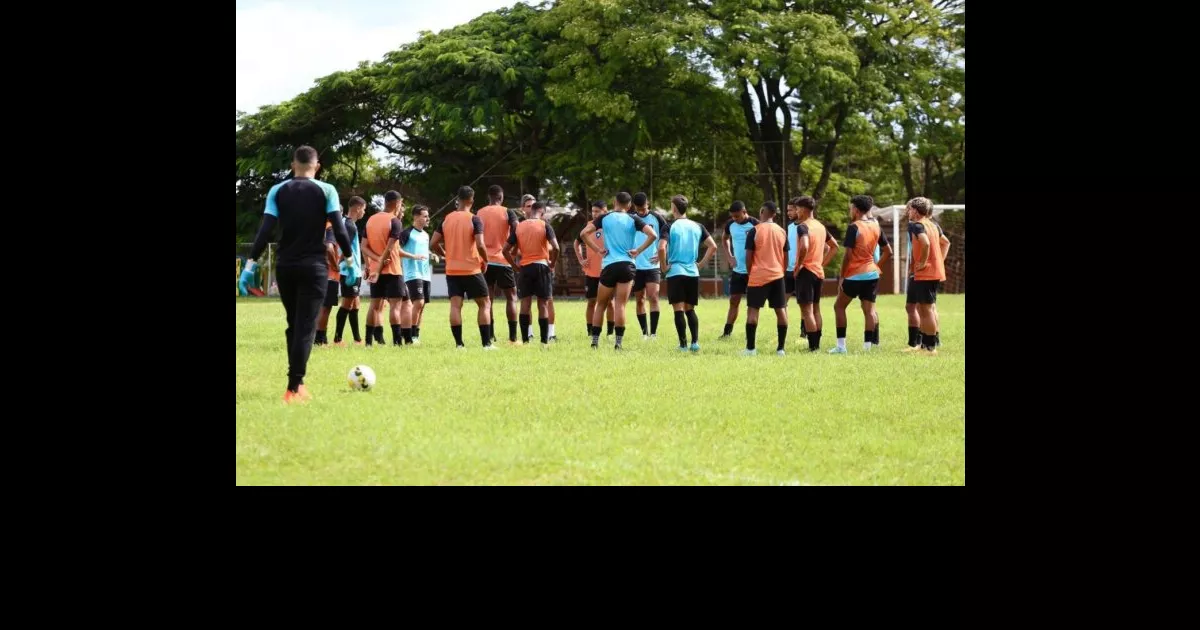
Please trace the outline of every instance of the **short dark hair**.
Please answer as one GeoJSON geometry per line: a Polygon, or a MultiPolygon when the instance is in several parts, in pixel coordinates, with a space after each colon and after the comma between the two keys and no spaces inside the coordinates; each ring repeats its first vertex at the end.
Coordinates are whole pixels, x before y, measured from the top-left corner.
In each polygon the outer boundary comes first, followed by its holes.
{"type": "Polygon", "coordinates": [[[428,213],[429,209],[427,206],[418,204],[412,210],[414,218],[422,213],[428,213]]]}
{"type": "Polygon", "coordinates": [[[621,204],[627,204],[631,202],[632,198],[629,193],[621,191],[616,196],[616,201],[621,204]]]}
{"type": "Polygon", "coordinates": [[[469,200],[474,198],[474,193],[473,189],[469,186],[463,186],[458,189],[457,197],[459,201],[464,201],[469,200]]]}
{"type": "Polygon", "coordinates": [[[811,210],[815,210],[815,206],[816,204],[814,198],[810,196],[805,195],[792,198],[788,203],[790,205],[805,208],[811,210]]]}
{"type": "Polygon", "coordinates": [[[401,200],[402,196],[398,191],[392,190],[388,190],[384,196],[385,202],[389,202],[388,203],[401,200]]]}
{"type": "Polygon", "coordinates": [[[643,192],[639,192],[633,195],[632,200],[633,204],[638,207],[642,207],[646,206],[648,199],[647,195],[643,192]]]}
{"type": "Polygon", "coordinates": [[[681,195],[676,195],[671,199],[671,203],[680,214],[686,214],[689,202],[685,196],[681,195]]]}
{"type": "Polygon", "coordinates": [[[912,208],[918,212],[922,216],[929,216],[932,209],[932,205],[929,199],[922,197],[915,197],[908,202],[907,206],[912,208]]]}
{"type": "Polygon", "coordinates": [[[602,200],[597,200],[592,202],[592,207],[596,207],[607,210],[607,205],[606,201],[602,200]]]}
{"type": "Polygon", "coordinates": [[[348,201],[348,207],[350,208],[362,206],[367,206],[366,201],[362,197],[358,196],[352,196],[348,201]]]}
{"type": "Polygon", "coordinates": [[[730,207],[729,212],[739,212],[745,210],[745,204],[739,200],[734,200],[730,207]]]}
{"type": "Polygon", "coordinates": [[[865,214],[869,212],[874,206],[874,202],[872,197],[867,195],[857,195],[851,198],[851,203],[856,209],[865,214]]]}
{"type": "Polygon", "coordinates": [[[488,190],[489,199],[493,202],[498,202],[502,200],[504,195],[504,192],[502,187],[498,185],[491,185],[488,190]]]}
{"type": "Polygon", "coordinates": [[[777,214],[777,207],[775,203],[771,201],[766,201],[762,203],[762,208],[767,211],[769,215],[773,217],[777,214]]]}
{"type": "Polygon", "coordinates": [[[303,145],[295,150],[293,158],[295,162],[303,164],[312,164],[318,161],[318,156],[317,151],[312,147],[307,145],[303,145]]]}
{"type": "Polygon", "coordinates": [[[531,209],[537,211],[543,211],[546,206],[545,202],[541,201],[536,201],[532,204],[531,209]]]}

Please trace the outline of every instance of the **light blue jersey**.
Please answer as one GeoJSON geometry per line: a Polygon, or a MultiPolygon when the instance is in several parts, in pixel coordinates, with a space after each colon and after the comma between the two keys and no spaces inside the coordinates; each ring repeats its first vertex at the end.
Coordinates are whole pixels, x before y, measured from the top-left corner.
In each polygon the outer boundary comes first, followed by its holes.
{"type": "Polygon", "coordinates": [[[680,218],[673,222],[667,230],[667,260],[670,265],[666,277],[682,276],[699,277],[697,263],[700,245],[711,236],[705,227],[687,218],[680,218]]]}
{"type": "MultiPolygon", "coordinates": [[[[631,214],[640,218],[654,230],[656,237],[663,238],[666,227],[666,222],[664,218],[656,212],[649,212],[645,217],[641,217],[635,212],[631,212],[631,214]]],[[[653,246],[646,248],[637,258],[635,262],[635,266],[637,270],[658,270],[659,266],[651,262],[657,248],[653,246]]],[[[648,239],[647,235],[640,231],[635,234],[633,247],[638,248],[648,239]]]]}
{"type": "Polygon", "coordinates": [[[593,225],[604,233],[604,246],[608,252],[602,260],[602,269],[614,263],[625,262],[633,263],[634,259],[628,255],[627,250],[634,249],[640,245],[635,245],[635,236],[646,224],[641,218],[623,211],[615,211],[608,213],[593,221],[593,225]]]}
{"type": "Polygon", "coordinates": [[[431,280],[431,265],[428,259],[429,253],[429,235],[424,231],[411,226],[402,232],[398,241],[405,252],[414,255],[426,255],[426,260],[419,260],[408,258],[401,258],[402,269],[405,282],[413,280],[431,280]]]}
{"type": "Polygon", "coordinates": [[[732,249],[735,260],[735,265],[732,272],[742,274],[747,274],[746,265],[746,256],[745,252],[746,236],[752,228],[758,225],[759,221],[753,217],[749,217],[744,223],[739,223],[730,218],[725,225],[725,231],[731,239],[732,249]]]}
{"type": "Polygon", "coordinates": [[[787,268],[787,272],[793,272],[796,264],[798,252],[798,243],[797,224],[795,222],[788,224],[787,233],[787,239],[789,248],[789,252],[787,268]]]}

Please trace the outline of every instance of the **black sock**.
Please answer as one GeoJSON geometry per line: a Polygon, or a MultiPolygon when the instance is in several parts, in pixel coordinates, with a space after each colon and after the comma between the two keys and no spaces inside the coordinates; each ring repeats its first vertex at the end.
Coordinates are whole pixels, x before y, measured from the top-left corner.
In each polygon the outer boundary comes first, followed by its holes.
{"type": "MultiPolygon", "coordinates": [[[[494,301],[489,303],[489,321],[494,323],[494,301]]],[[[490,337],[489,342],[490,344],[490,337]]]]}
{"type": "Polygon", "coordinates": [[[456,343],[456,347],[463,347],[464,345],[462,338],[462,325],[451,325],[452,333],[456,343]]]}
{"type": "Polygon", "coordinates": [[[918,327],[908,326],[909,338],[908,347],[916,347],[919,343],[921,333],[920,332],[918,327]]]}
{"type": "Polygon", "coordinates": [[[616,326],[615,329],[616,337],[615,342],[617,346],[621,345],[625,331],[626,327],[622,326],[616,326]]]}
{"type": "Polygon", "coordinates": [[[420,327],[415,325],[412,328],[412,336],[414,339],[418,339],[419,335],[420,327]]]}
{"type": "Polygon", "coordinates": [[[778,341],[777,351],[784,350],[786,338],[788,330],[788,325],[784,324],[785,325],[777,325],[778,341]]]}
{"type": "Polygon", "coordinates": [[[637,314],[637,318],[643,335],[648,335],[647,323],[647,319],[646,314],[637,314]]]}
{"type": "Polygon", "coordinates": [[[842,326],[840,327],[836,327],[836,331],[837,339],[846,339],[846,334],[847,327],[842,326]]]}
{"type": "Polygon", "coordinates": [[[491,345],[492,339],[492,333],[490,325],[479,325],[479,329],[481,338],[482,345],[485,347],[491,345]]]}
{"type": "Polygon", "coordinates": [[[370,325],[366,325],[366,340],[365,342],[367,346],[372,346],[374,342],[374,327],[370,325]]]}
{"type": "Polygon", "coordinates": [[[352,334],[356,343],[362,340],[360,335],[359,320],[359,309],[355,308],[356,309],[351,309],[349,318],[352,334]]]}
{"type": "Polygon", "coordinates": [[[591,347],[597,347],[598,345],[600,334],[600,327],[596,326],[592,327],[591,336],[591,347]]]}
{"type": "Polygon", "coordinates": [[[935,347],[940,346],[940,331],[935,333],[934,332],[935,347]]]}
{"type": "Polygon", "coordinates": [[[937,341],[936,338],[936,334],[928,334],[922,333],[921,336],[922,337],[921,344],[922,349],[929,350],[933,350],[936,346],[937,341]]]}
{"type": "Polygon", "coordinates": [[[864,332],[864,343],[873,343],[874,337],[874,331],[866,330],[864,332]]]}
{"type": "Polygon", "coordinates": [[[807,337],[807,333],[805,321],[802,314],[801,318],[800,335],[803,340],[807,337]]]}
{"type": "Polygon", "coordinates": [[[746,349],[751,350],[756,350],[756,336],[757,324],[746,323],[745,325],[746,337],[746,349]]]}
{"type": "Polygon", "coordinates": [[[327,331],[323,330],[316,330],[314,337],[314,345],[323,345],[327,343],[325,336],[327,331]]]}
{"type": "Polygon", "coordinates": [[[289,375],[288,379],[288,383],[287,390],[293,392],[297,392],[299,386],[302,382],[303,378],[299,376],[295,376],[289,375]]]}
{"type": "Polygon", "coordinates": [[[732,332],[734,324],[730,323],[726,323],[724,329],[723,336],[730,336],[732,332]]]}
{"type": "MultiPolygon", "coordinates": [[[[613,321],[607,321],[607,335],[610,336],[614,334],[614,330],[615,324],[613,321]]],[[[597,334],[599,332],[597,329],[597,334]]]]}
{"type": "Polygon", "coordinates": [[[335,343],[341,342],[347,319],[349,314],[349,310],[345,308],[340,308],[336,316],[335,343]]]}
{"type": "Polygon", "coordinates": [[[686,311],[686,316],[690,331],[691,341],[693,344],[698,343],[698,328],[699,330],[698,316],[693,309],[686,311]]]}
{"type": "Polygon", "coordinates": [[[807,336],[809,344],[809,349],[814,352],[820,349],[820,340],[822,331],[818,329],[814,331],[809,332],[807,336]]]}
{"type": "Polygon", "coordinates": [[[391,329],[393,341],[393,345],[402,345],[403,342],[400,324],[390,324],[391,329]]]}
{"type": "Polygon", "coordinates": [[[384,334],[384,329],[383,325],[375,325],[375,334],[376,342],[381,345],[386,345],[384,334]]]}
{"type": "Polygon", "coordinates": [[[660,311],[650,311],[650,334],[655,335],[657,330],[658,324],[660,317],[660,311]]]}
{"type": "Polygon", "coordinates": [[[683,311],[674,311],[674,318],[680,347],[687,346],[686,335],[686,318],[683,311]]]}
{"type": "Polygon", "coordinates": [[[872,330],[872,343],[879,346],[879,324],[877,323],[873,332],[872,330]]]}
{"type": "Polygon", "coordinates": [[[517,338],[517,322],[511,319],[507,320],[509,335],[509,342],[516,342],[517,338]]]}
{"type": "Polygon", "coordinates": [[[548,343],[549,318],[538,318],[538,323],[540,335],[540,341],[544,344],[548,343]]]}
{"type": "MultiPolygon", "coordinates": [[[[531,341],[528,331],[531,321],[531,314],[519,314],[519,321],[522,340],[526,343],[531,341]]],[[[510,321],[510,330],[512,329],[513,323],[510,321]]]]}
{"type": "Polygon", "coordinates": [[[412,328],[401,328],[401,334],[405,345],[411,345],[412,341],[412,328]]]}

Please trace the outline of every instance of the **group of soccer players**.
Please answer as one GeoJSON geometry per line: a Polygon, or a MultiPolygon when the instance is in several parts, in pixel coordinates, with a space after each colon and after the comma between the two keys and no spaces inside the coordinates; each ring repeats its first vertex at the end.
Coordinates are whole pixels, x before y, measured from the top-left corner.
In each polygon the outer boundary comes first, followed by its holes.
{"type": "MultiPolygon", "coordinates": [[[[497,185],[489,189],[490,204],[473,213],[474,189],[465,185],[457,191],[457,204],[431,236],[425,230],[430,219],[428,207],[415,206],[412,226],[403,227],[404,202],[396,190],[385,193],[385,208],[368,219],[361,244],[354,224],[364,215],[366,202],[353,196],[343,217],[334,188],[312,178],[319,164],[312,147],[300,147],[293,158],[294,177],[272,188],[249,265],[261,254],[277,222],[282,229],[276,274],[288,324],[289,382],[285,402],[309,398],[302,382],[312,344],[327,344],[327,321],[340,291],[342,297],[334,343],[340,345],[347,320],[356,343],[361,342],[358,323],[359,293],[365,264],[372,295],[366,323],[366,345],[385,344],[382,321],[386,302],[394,345],[419,344],[421,318],[431,285],[430,258],[445,258],[451,329],[457,348],[463,348],[462,308],[465,298],[475,301],[481,345],[494,350],[492,300],[504,294],[510,343],[517,343],[518,325],[524,343],[532,341],[532,302],[536,298],[539,339],[544,349],[553,338],[553,269],[561,251],[554,229],[543,218],[545,204],[526,194],[521,203],[523,217],[503,206],[503,190],[497,185]]],[[[619,192],[612,212],[605,201],[592,202],[591,219],[575,242],[575,252],[585,270],[588,326],[592,349],[597,348],[606,316],[618,351],[624,342],[626,302],[633,293],[644,340],[657,338],[660,286],[665,276],[681,352],[698,352],[699,270],[718,249],[706,227],[687,218],[688,198],[678,194],[671,199],[671,219],[649,209],[646,194],[619,192]]],[[[794,295],[801,308],[801,334],[812,352],[819,351],[823,325],[819,305],[826,267],[840,245],[816,217],[816,201],[802,195],[787,202],[787,230],[778,225],[776,204],[764,201],[756,220],[740,201],[734,201],[725,227],[724,254],[731,268],[729,312],[721,339],[730,339],[743,295],[747,303],[745,355],[755,355],[759,310],[766,304],[775,311],[778,331],[776,353],[784,356],[788,325],[787,301],[794,295]]],[[[864,350],[879,345],[879,320],[874,306],[881,266],[892,254],[891,245],[871,213],[874,203],[869,196],[855,196],[849,205],[852,222],[841,245],[846,247],[835,306],[837,344],[831,353],[846,353],[846,307],[858,297],[864,314],[864,350]]],[[[908,289],[909,348],[936,354],[938,339],[936,296],[938,283],[944,280],[949,240],[933,220],[930,200],[918,196],[907,204],[914,273],[908,289]]]]}

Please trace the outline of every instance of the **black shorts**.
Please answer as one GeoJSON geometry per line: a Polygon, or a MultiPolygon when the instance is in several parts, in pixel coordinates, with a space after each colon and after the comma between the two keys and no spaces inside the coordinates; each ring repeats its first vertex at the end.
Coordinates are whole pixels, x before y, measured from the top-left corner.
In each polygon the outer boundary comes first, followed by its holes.
{"type": "Polygon", "coordinates": [[[647,283],[652,283],[661,284],[661,271],[658,269],[636,269],[634,283],[632,289],[633,292],[643,291],[647,283]]]}
{"type": "Polygon", "coordinates": [[[328,280],[327,282],[326,291],[323,302],[323,307],[330,308],[336,306],[338,302],[338,289],[339,281],[335,280],[328,280]]]}
{"type": "Polygon", "coordinates": [[[906,304],[935,304],[936,300],[937,292],[940,281],[936,280],[915,280],[910,278],[908,283],[907,290],[906,304]]]}
{"type": "Polygon", "coordinates": [[[341,297],[346,298],[355,298],[360,296],[362,280],[361,276],[357,278],[355,283],[349,285],[345,282],[346,276],[341,276],[341,297]]]}
{"type": "Polygon", "coordinates": [[[685,303],[694,306],[698,305],[699,289],[699,277],[693,276],[678,275],[667,278],[667,295],[669,304],[685,303]]]}
{"type": "Polygon", "coordinates": [[[535,297],[547,300],[551,295],[553,283],[552,274],[548,266],[538,263],[533,263],[522,266],[519,275],[517,285],[518,298],[535,297]]]}
{"type": "Polygon", "coordinates": [[[802,268],[796,278],[795,294],[798,304],[819,304],[823,285],[823,279],[819,278],[811,271],[806,268],[802,268]]]}
{"type": "Polygon", "coordinates": [[[472,300],[488,296],[488,288],[484,274],[479,273],[471,275],[450,275],[446,276],[448,292],[448,297],[452,298],[457,297],[465,297],[472,300]]]}
{"type": "Polygon", "coordinates": [[[430,300],[431,282],[418,279],[406,281],[406,286],[409,294],[410,300],[415,301],[419,300],[426,301],[430,300]]]}
{"type": "Polygon", "coordinates": [[[871,302],[877,301],[878,279],[873,279],[869,280],[842,280],[842,292],[852,299],[857,298],[862,301],[871,302]]]}
{"type": "Polygon", "coordinates": [[[761,309],[766,302],[772,309],[785,307],[786,300],[784,291],[785,287],[784,278],[780,277],[765,284],[765,285],[757,287],[749,286],[747,289],[747,304],[748,308],[761,309]]]}
{"type": "Polygon", "coordinates": [[[745,294],[748,283],[748,274],[732,272],[730,280],[730,287],[729,291],[731,296],[745,294]]]}
{"type": "Polygon", "coordinates": [[[401,275],[384,274],[380,274],[376,283],[371,284],[371,299],[398,299],[407,300],[408,296],[407,289],[404,283],[401,275]]]}
{"type": "Polygon", "coordinates": [[[785,272],[785,295],[795,295],[795,282],[794,269],[785,272]]]}
{"type": "Polygon", "coordinates": [[[488,287],[494,286],[500,289],[507,289],[516,287],[515,275],[511,267],[502,266],[494,264],[488,264],[485,275],[486,283],[488,287]]]}
{"type": "Polygon", "coordinates": [[[586,299],[595,299],[598,293],[598,289],[600,281],[600,277],[585,277],[586,295],[586,299]]]}
{"type": "Polygon", "coordinates": [[[635,280],[636,272],[635,266],[633,262],[626,262],[622,261],[609,264],[602,270],[600,278],[600,283],[606,287],[612,288],[621,283],[631,282],[635,280]]]}

